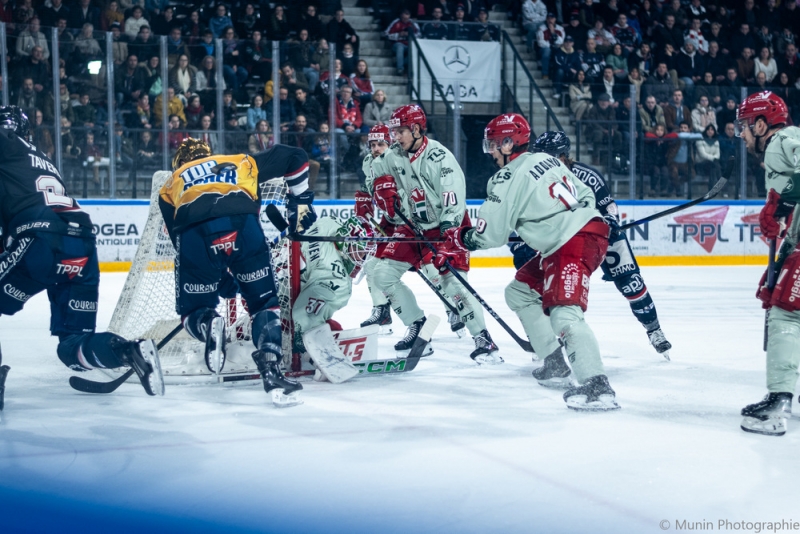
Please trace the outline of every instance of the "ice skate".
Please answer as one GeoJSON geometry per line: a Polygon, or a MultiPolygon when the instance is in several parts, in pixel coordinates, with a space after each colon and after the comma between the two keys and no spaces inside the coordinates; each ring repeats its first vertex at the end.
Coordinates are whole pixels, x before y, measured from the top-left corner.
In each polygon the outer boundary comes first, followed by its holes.
{"type": "Polygon", "coordinates": [[[484,329],[478,335],[473,337],[475,343],[476,349],[470,354],[470,358],[479,364],[495,365],[504,363],[503,359],[498,353],[498,348],[491,338],[488,330],[484,329]]]}
{"type": "Polygon", "coordinates": [[[209,371],[215,374],[219,374],[224,367],[226,359],[225,348],[225,329],[223,317],[215,316],[204,326],[205,330],[205,361],[209,371]]]}
{"type": "Polygon", "coordinates": [[[375,324],[380,326],[380,330],[379,335],[389,335],[393,333],[391,311],[388,303],[383,305],[373,307],[371,316],[359,325],[363,328],[375,324]]]}
{"type": "Polygon", "coordinates": [[[136,341],[122,341],[112,347],[123,365],[131,367],[135,371],[148,395],[155,396],[163,396],[165,392],[163,377],[156,344],[150,338],[136,341]]]}
{"type": "Polygon", "coordinates": [[[742,409],[741,415],[745,417],[740,425],[743,431],[774,436],[781,436],[786,433],[787,421],[791,416],[792,393],[783,392],[779,393],[770,392],[761,402],[749,405],[742,409]]]}
{"type": "MultiPolygon", "coordinates": [[[[412,349],[417,338],[421,330],[427,319],[424,317],[410,324],[403,339],[394,346],[395,350],[401,353],[397,357],[406,357],[408,352],[412,349]]],[[[426,356],[432,353],[433,351],[430,343],[426,347],[424,353],[420,356],[426,356]]]]}
{"type": "Polygon", "coordinates": [[[671,348],[671,343],[666,338],[660,327],[648,332],[647,333],[650,342],[659,354],[663,355],[667,361],[670,361],[669,352],[671,348]]]}
{"type": "Polygon", "coordinates": [[[271,395],[273,404],[277,407],[290,407],[304,403],[299,396],[299,391],[303,389],[302,385],[294,380],[286,378],[282,373],[280,369],[280,363],[274,354],[270,354],[260,350],[252,352],[252,357],[261,375],[263,382],[265,391],[271,395]]]}
{"type": "Polygon", "coordinates": [[[464,336],[465,324],[461,320],[458,314],[454,313],[448,309],[446,313],[451,330],[453,332],[460,338],[464,336]]]}
{"type": "Polygon", "coordinates": [[[532,371],[532,374],[539,384],[545,387],[560,389],[567,389],[573,386],[571,371],[566,363],[563,354],[561,346],[545,358],[542,366],[532,371]]]}
{"type": "Polygon", "coordinates": [[[579,411],[607,411],[620,409],[620,406],[615,402],[615,391],[611,388],[605,375],[597,375],[587,379],[581,386],[574,387],[565,392],[564,399],[568,408],[579,411]]]}

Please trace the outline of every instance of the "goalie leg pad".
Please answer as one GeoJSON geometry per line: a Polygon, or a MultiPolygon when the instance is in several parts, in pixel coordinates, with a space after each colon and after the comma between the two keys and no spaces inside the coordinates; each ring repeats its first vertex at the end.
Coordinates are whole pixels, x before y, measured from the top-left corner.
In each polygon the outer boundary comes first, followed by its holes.
{"type": "Polygon", "coordinates": [[[342,352],[338,344],[334,339],[330,327],[326,322],[303,333],[303,340],[308,353],[317,368],[330,383],[338,384],[357,376],[359,372],[342,352]]]}
{"type": "Polygon", "coordinates": [[[550,319],[554,330],[562,338],[569,363],[578,382],[582,383],[588,378],[599,375],[605,375],[598,342],[591,329],[585,321],[583,312],[579,306],[556,306],[551,311],[550,319]]]}

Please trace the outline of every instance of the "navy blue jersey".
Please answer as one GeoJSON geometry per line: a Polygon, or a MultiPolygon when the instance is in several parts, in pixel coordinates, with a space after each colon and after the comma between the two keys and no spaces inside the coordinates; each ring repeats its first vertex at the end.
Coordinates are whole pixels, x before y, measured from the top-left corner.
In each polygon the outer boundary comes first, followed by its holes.
{"type": "Polygon", "coordinates": [[[591,188],[594,193],[596,200],[596,207],[604,217],[611,212],[611,215],[618,216],[615,203],[608,186],[602,174],[591,166],[575,161],[571,169],[574,175],[580,179],[584,184],[591,188]]]}
{"type": "Polygon", "coordinates": [[[77,202],[68,195],[58,170],[48,157],[33,145],[25,141],[10,130],[0,128],[0,152],[2,159],[0,166],[0,219],[2,223],[3,235],[15,237],[23,233],[45,231],[74,235],[85,235],[91,233],[91,222],[88,214],[82,211],[77,202]]]}

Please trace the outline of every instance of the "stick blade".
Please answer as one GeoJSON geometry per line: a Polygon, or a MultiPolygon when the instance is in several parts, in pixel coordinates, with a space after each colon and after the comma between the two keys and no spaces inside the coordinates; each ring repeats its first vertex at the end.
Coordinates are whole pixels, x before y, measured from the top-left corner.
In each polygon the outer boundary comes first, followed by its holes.
{"type": "Polygon", "coordinates": [[[273,225],[279,232],[283,232],[288,228],[288,224],[280,212],[279,208],[274,204],[268,204],[265,209],[267,217],[273,225]]]}

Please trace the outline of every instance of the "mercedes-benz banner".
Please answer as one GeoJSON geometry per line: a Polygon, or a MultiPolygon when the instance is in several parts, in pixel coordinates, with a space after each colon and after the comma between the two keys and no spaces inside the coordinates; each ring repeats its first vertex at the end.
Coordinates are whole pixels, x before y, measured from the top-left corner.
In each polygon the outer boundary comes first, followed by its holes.
{"type": "MultiPolygon", "coordinates": [[[[461,102],[479,102],[490,103],[500,102],[501,90],[501,48],[499,42],[482,42],[431,40],[419,39],[419,46],[447,100],[453,101],[455,89],[459,89],[461,102]]],[[[429,71],[424,67],[424,63],[420,62],[421,68],[414,71],[414,83],[422,95],[430,95],[432,81],[429,71]]],[[[414,69],[417,64],[417,47],[412,47],[412,63],[414,69]]]]}

